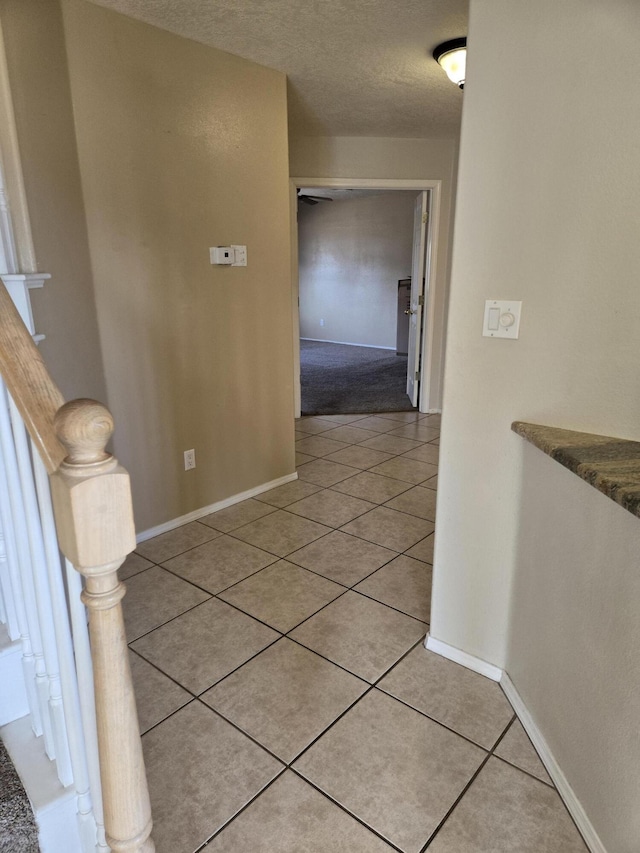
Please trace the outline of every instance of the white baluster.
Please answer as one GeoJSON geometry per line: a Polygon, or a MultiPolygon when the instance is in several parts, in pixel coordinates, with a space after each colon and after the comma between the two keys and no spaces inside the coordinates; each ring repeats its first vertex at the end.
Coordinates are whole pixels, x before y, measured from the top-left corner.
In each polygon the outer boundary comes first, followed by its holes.
{"type": "Polygon", "coordinates": [[[71,765],[69,772],[73,780],[78,800],[78,819],[83,849],[88,853],[94,853],[96,846],[96,824],[94,819],[85,746],[85,741],[78,689],[75,660],[62,573],[62,562],[58,546],[48,476],[36,449],[32,445],[32,457],[43,538],[46,556],[46,564],[51,594],[51,604],[60,670],[62,694],[71,765]]]}
{"type": "MultiPolygon", "coordinates": [[[[55,757],[58,776],[62,784],[66,786],[73,781],[64,715],[54,623],[50,605],[51,592],[47,575],[46,560],[27,435],[22,418],[10,397],[9,408],[25,512],[25,519],[29,545],[38,616],[43,642],[43,648],[48,684],[48,704],[50,717],[52,741],[47,752],[51,758],[55,757]]],[[[45,724],[45,739],[48,733],[45,724]]]]}
{"type": "Polygon", "coordinates": [[[5,533],[5,544],[9,558],[9,567],[14,588],[22,593],[16,595],[16,603],[19,609],[20,629],[23,648],[23,667],[31,714],[31,724],[35,735],[40,736],[46,731],[50,742],[52,741],[48,707],[48,687],[31,568],[31,558],[28,545],[23,502],[12,431],[8,409],[8,397],[4,384],[0,381],[0,452],[1,480],[8,488],[0,490],[0,512],[5,533]]]}
{"type": "Polygon", "coordinates": [[[4,554],[4,543],[2,534],[0,530],[0,623],[6,626],[9,618],[5,604],[5,596],[7,595],[7,591],[3,582],[5,576],[3,572],[4,564],[6,561],[4,554]]]}
{"type": "Polygon", "coordinates": [[[1,609],[0,620],[6,627],[8,635],[11,640],[16,640],[19,636],[19,630],[17,619],[15,600],[15,594],[12,586],[3,526],[0,518],[0,605],[1,609]]]}
{"type": "Polygon", "coordinates": [[[80,703],[83,723],[90,787],[92,793],[93,807],[97,833],[97,850],[101,853],[107,853],[110,849],[106,842],[104,823],[96,717],[94,682],[86,609],[81,600],[82,588],[82,578],[69,561],[65,561],[69,607],[73,636],[80,703]]]}

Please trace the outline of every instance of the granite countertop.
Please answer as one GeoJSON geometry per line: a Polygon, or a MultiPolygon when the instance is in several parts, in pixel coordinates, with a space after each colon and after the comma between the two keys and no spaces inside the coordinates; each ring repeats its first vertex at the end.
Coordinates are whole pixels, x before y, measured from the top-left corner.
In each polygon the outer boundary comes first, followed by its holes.
{"type": "Polygon", "coordinates": [[[512,430],[633,514],[640,517],[640,442],[517,421],[512,424],[512,430]]]}

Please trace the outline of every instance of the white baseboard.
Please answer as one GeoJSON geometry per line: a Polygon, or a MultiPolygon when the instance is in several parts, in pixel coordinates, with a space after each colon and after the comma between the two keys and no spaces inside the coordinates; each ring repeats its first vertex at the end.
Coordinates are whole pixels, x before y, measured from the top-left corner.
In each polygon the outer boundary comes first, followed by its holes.
{"type": "Polygon", "coordinates": [[[45,755],[42,737],[34,737],[28,716],[2,727],[0,735],[22,782],[32,807],[38,829],[38,840],[41,853],[81,853],[82,849],[77,815],[78,809],[77,796],[73,786],[63,787],[57,777],[54,764],[45,755]]]}
{"type": "Polygon", "coordinates": [[[248,490],[194,511],[182,516],[136,534],[136,541],[139,543],[220,510],[270,490],[279,486],[298,479],[298,474],[295,472],[248,490]]]}
{"type": "Polygon", "coordinates": [[[607,853],[606,849],[552,753],[544,737],[540,731],[507,673],[504,672],[500,683],[503,690],[533,744],[567,808],[583,837],[591,853],[607,853]]]}
{"type": "Polygon", "coordinates": [[[607,853],[606,849],[541,733],[510,678],[505,671],[459,649],[434,638],[427,634],[424,645],[429,650],[466,667],[499,683],[533,744],[568,810],[582,835],[590,853],[607,853]]]}
{"type": "Polygon", "coordinates": [[[469,669],[478,673],[494,681],[500,682],[503,676],[503,670],[479,658],[469,654],[455,647],[436,639],[429,634],[427,634],[424,645],[426,649],[438,654],[469,669]]]}
{"type": "Polygon", "coordinates": [[[301,337],[300,340],[306,341],[326,343],[331,343],[352,346],[381,349],[385,350],[396,351],[396,347],[394,346],[369,345],[360,343],[332,340],[301,337]]]}

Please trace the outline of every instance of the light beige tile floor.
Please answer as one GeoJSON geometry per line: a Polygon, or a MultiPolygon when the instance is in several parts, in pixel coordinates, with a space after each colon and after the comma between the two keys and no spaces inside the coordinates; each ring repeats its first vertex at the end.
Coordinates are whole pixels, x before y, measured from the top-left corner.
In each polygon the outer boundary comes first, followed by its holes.
{"type": "Polygon", "coordinates": [[[399,412],[304,418],[296,423],[299,479],[142,543],[120,571],[129,589],[123,603],[155,824],[154,835],[157,853],[392,853],[586,853],[586,848],[544,768],[498,685],[424,649],[423,640],[429,622],[440,416],[399,412]]]}

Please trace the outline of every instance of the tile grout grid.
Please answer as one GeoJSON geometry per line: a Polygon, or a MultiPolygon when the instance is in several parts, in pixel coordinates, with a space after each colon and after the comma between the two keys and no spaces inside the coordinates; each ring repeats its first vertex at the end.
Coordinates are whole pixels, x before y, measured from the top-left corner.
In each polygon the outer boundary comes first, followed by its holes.
{"type": "Polygon", "coordinates": [[[511,832],[513,822],[545,813],[544,826],[532,827],[536,853],[569,853],[587,850],[498,685],[424,650],[433,549],[439,422],[437,415],[390,414],[331,419],[314,416],[296,422],[303,450],[298,479],[142,543],[123,572],[130,591],[124,600],[149,779],[158,853],[186,853],[251,850],[276,852],[348,850],[352,853],[463,853],[511,850],[495,827],[486,841],[477,801],[511,832]],[[496,780],[506,786],[504,798],[491,802],[496,780]],[[475,819],[478,823],[471,848],[463,846],[475,819]],[[382,739],[374,750],[370,739],[382,725],[382,739]],[[221,734],[219,744],[203,733],[212,727],[221,734]],[[353,464],[326,458],[346,452],[353,464]],[[514,789],[521,793],[518,803],[507,805],[514,789]],[[369,441],[390,449],[380,451],[366,445],[369,441]],[[414,733],[412,741],[396,718],[414,733]]]}

